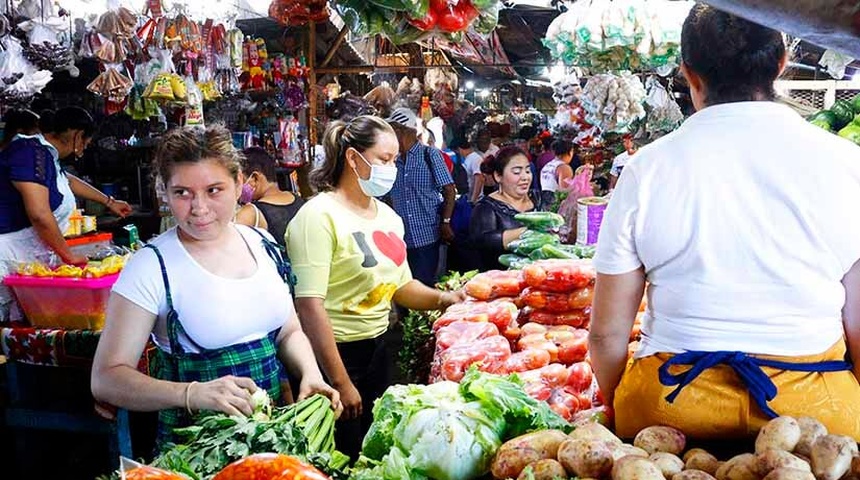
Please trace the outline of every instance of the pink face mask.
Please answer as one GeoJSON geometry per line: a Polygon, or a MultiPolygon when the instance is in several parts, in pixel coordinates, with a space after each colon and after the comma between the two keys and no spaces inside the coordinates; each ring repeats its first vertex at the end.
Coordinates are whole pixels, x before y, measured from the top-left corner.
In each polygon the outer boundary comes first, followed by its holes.
{"type": "Polygon", "coordinates": [[[241,193],[238,202],[243,205],[253,202],[253,197],[254,189],[247,183],[243,183],[241,193]]]}

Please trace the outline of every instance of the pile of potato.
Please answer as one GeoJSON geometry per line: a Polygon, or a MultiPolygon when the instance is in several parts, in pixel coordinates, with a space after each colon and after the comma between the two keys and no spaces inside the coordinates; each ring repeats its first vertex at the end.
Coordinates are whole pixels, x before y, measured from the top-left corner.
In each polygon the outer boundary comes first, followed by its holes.
{"type": "Polygon", "coordinates": [[[501,447],[492,463],[491,472],[495,479],[540,480],[556,480],[576,477],[582,480],[838,480],[843,479],[860,480],[860,456],[856,442],[850,437],[829,434],[821,423],[811,418],[780,417],[771,421],[760,431],[755,444],[755,453],[742,454],[722,462],[705,450],[694,448],[685,452],[687,438],[680,430],[665,426],[651,426],[637,433],[632,445],[625,444],[608,429],[597,423],[582,423],[569,435],[557,430],[534,432],[510,440],[501,447]]]}

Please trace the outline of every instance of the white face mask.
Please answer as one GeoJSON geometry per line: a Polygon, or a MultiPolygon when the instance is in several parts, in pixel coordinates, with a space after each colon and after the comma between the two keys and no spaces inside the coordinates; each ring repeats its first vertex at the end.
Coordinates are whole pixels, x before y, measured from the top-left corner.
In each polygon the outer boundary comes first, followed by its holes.
{"type": "Polygon", "coordinates": [[[397,177],[397,167],[393,165],[374,165],[367,161],[365,157],[359,152],[355,150],[364,162],[371,168],[370,177],[366,180],[360,177],[357,171],[353,168],[357,176],[359,185],[362,191],[367,195],[371,197],[380,197],[385,195],[392,189],[397,177]]]}

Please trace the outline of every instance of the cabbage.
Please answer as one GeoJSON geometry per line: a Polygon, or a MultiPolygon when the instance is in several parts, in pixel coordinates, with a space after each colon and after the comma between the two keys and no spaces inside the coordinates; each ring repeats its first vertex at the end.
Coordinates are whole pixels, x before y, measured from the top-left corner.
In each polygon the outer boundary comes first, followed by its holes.
{"type": "Polygon", "coordinates": [[[350,476],[350,480],[424,480],[428,478],[439,480],[468,480],[487,474],[494,455],[504,441],[525,432],[551,428],[570,429],[570,425],[543,403],[530,398],[522,389],[516,377],[502,377],[480,372],[473,366],[460,383],[442,382],[430,385],[398,385],[390,387],[374,404],[373,412],[374,420],[363,442],[362,456],[350,476]]]}

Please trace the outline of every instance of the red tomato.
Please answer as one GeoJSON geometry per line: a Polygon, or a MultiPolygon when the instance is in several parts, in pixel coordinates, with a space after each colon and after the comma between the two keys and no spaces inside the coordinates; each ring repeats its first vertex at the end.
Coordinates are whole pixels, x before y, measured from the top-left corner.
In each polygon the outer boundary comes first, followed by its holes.
{"type": "Polygon", "coordinates": [[[466,17],[466,24],[470,23],[481,15],[477,8],[473,5],[471,0],[460,0],[460,3],[457,4],[457,8],[462,12],[464,17],[466,17]]]}
{"type": "Polygon", "coordinates": [[[545,334],[533,334],[522,337],[517,343],[517,348],[519,351],[534,350],[545,350],[550,356],[550,361],[555,363],[558,359],[559,348],[554,343],[546,339],[545,334]]]}
{"type": "Polygon", "coordinates": [[[540,370],[541,380],[547,385],[553,387],[561,387],[566,384],[569,374],[567,368],[560,364],[556,363],[553,363],[541,369],[540,370]]]}
{"type": "Polygon", "coordinates": [[[565,313],[555,313],[539,311],[535,311],[531,313],[530,318],[532,322],[548,325],[563,325],[580,328],[587,324],[590,317],[590,309],[584,309],[582,310],[572,311],[565,313]]]}
{"type": "Polygon", "coordinates": [[[550,404],[550,409],[552,410],[564,419],[569,421],[572,417],[573,413],[570,408],[566,407],[565,405],[556,403],[557,404],[550,404]]]}
{"type": "Polygon", "coordinates": [[[538,264],[530,264],[523,267],[522,271],[525,283],[531,286],[539,287],[543,284],[547,277],[547,271],[538,264]]]}
{"type": "Polygon", "coordinates": [[[593,406],[592,401],[589,397],[583,394],[580,394],[576,396],[579,406],[578,411],[590,409],[593,406]]]}
{"type": "Polygon", "coordinates": [[[591,387],[593,380],[593,371],[591,366],[584,362],[573,363],[569,369],[569,376],[566,386],[575,393],[578,393],[586,391],[591,387]]]}
{"type": "Polygon", "coordinates": [[[508,373],[523,372],[540,368],[547,366],[550,362],[550,354],[544,350],[527,350],[510,355],[512,356],[506,360],[504,369],[508,373]]]}
{"type": "Polygon", "coordinates": [[[570,365],[574,363],[581,362],[586,358],[588,351],[588,342],[587,337],[580,337],[571,339],[560,345],[558,354],[559,360],[562,364],[570,365]]]}
{"type": "Polygon", "coordinates": [[[436,347],[440,350],[445,350],[458,343],[471,343],[475,341],[493,336],[499,335],[499,331],[495,325],[485,322],[469,322],[461,320],[457,320],[446,326],[439,329],[436,333],[436,347]]]}
{"type": "Polygon", "coordinates": [[[593,289],[586,287],[571,294],[569,298],[568,305],[570,309],[575,310],[583,309],[591,306],[593,298],[593,289]]]}
{"type": "Polygon", "coordinates": [[[532,334],[539,334],[543,335],[547,332],[547,328],[543,325],[536,323],[526,323],[521,327],[522,335],[524,336],[532,334]]]}
{"type": "Polygon", "coordinates": [[[444,32],[449,33],[455,33],[465,30],[469,23],[466,18],[463,12],[460,11],[452,6],[448,6],[447,9],[440,13],[437,22],[438,28],[444,32]]]}
{"type": "Polygon", "coordinates": [[[552,393],[552,389],[546,386],[539,382],[535,383],[526,383],[523,388],[524,392],[534,399],[540,401],[547,401],[552,393]]]}
{"type": "Polygon", "coordinates": [[[468,295],[480,300],[489,300],[492,296],[492,285],[488,282],[478,278],[474,278],[465,284],[465,291],[468,295]]]}
{"type": "Polygon", "coordinates": [[[235,480],[270,479],[275,478],[287,469],[291,469],[304,464],[295,458],[284,455],[269,453],[264,453],[260,454],[255,454],[232,463],[220,471],[212,480],[235,480]]]}
{"type": "Polygon", "coordinates": [[[330,480],[330,478],[322,472],[310,465],[302,462],[297,462],[297,465],[286,469],[278,476],[273,478],[273,480],[330,480]]]}
{"type": "Polygon", "coordinates": [[[185,480],[185,477],[180,475],[153,467],[147,466],[140,466],[127,471],[124,474],[124,478],[128,480],[185,480]]]}
{"type": "Polygon", "coordinates": [[[410,24],[421,30],[425,31],[429,31],[433,29],[436,25],[437,21],[437,17],[436,13],[432,10],[428,10],[428,13],[424,17],[419,19],[409,18],[408,21],[410,24]]]}
{"type": "Polygon", "coordinates": [[[429,6],[430,10],[432,10],[437,13],[443,12],[446,8],[450,6],[449,1],[447,0],[430,0],[429,6]]]}

